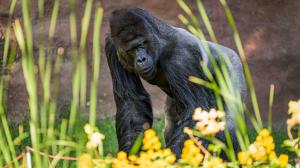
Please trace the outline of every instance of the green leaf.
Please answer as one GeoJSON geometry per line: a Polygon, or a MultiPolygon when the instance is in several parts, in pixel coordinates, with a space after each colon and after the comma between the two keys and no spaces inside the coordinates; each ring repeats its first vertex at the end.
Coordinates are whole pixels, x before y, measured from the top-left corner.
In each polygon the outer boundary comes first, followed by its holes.
{"type": "Polygon", "coordinates": [[[131,149],[129,154],[132,155],[133,155],[137,154],[140,149],[142,145],[143,135],[144,137],[144,132],[141,132],[137,137],[131,149]]]}
{"type": "Polygon", "coordinates": [[[293,147],[293,142],[290,140],[284,140],[282,146],[283,147],[293,147]]]}
{"type": "Polygon", "coordinates": [[[220,146],[213,144],[209,144],[208,147],[208,151],[209,151],[217,155],[217,156],[221,153],[221,149],[222,150],[220,146]]]}

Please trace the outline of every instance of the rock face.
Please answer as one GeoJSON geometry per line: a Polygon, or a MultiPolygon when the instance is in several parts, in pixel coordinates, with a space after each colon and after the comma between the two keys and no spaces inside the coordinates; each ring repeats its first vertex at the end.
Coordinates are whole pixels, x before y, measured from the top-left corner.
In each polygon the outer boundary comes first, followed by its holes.
{"type": "MultiPolygon", "coordinates": [[[[300,32],[300,14],[298,10],[300,7],[300,1],[272,0],[274,1],[248,0],[229,0],[228,2],[236,21],[244,46],[253,78],[261,111],[265,117],[268,110],[268,95],[270,84],[275,84],[275,96],[273,110],[276,123],[284,123],[287,116],[287,104],[290,99],[295,99],[300,98],[300,50],[300,39],[298,35],[300,32]]],[[[182,13],[175,0],[146,0],[142,1],[136,0],[101,0],[105,13],[102,30],[102,48],[104,45],[104,40],[105,34],[109,31],[108,24],[108,18],[110,13],[113,9],[128,6],[132,6],[144,8],[157,17],[175,26],[184,27],[177,18],[177,14],[182,13]]],[[[70,103],[72,87],[70,87],[72,83],[71,79],[72,65],[69,54],[70,44],[69,38],[68,13],[68,0],[62,0],[61,4],[57,30],[54,38],[55,44],[52,48],[65,47],[66,53],[61,72],[60,85],[59,108],[62,113],[67,109],[70,103]]],[[[8,114],[18,120],[24,118],[27,107],[26,100],[27,95],[25,89],[20,62],[18,58],[12,68],[7,89],[8,95],[8,114]]],[[[236,49],[233,41],[232,34],[226,19],[223,9],[217,0],[203,0],[215,31],[217,37],[220,43],[231,48],[236,49]]],[[[115,111],[110,75],[105,56],[102,52],[101,71],[99,93],[98,116],[103,117],[113,115],[115,111]]],[[[157,115],[161,114],[163,111],[165,97],[164,93],[154,86],[145,85],[151,96],[154,109],[157,115]]],[[[38,22],[37,11],[37,0],[32,1],[32,18],[34,33],[35,45],[38,45],[38,37],[48,31],[40,29],[38,22]]],[[[2,19],[8,11],[8,0],[0,0],[0,21],[2,26],[6,24],[2,19]]],[[[85,5],[85,0],[77,0],[78,18],[81,18],[85,5]]],[[[53,1],[49,0],[45,2],[46,8],[46,16],[50,18],[53,1]]],[[[14,17],[21,17],[21,5],[19,0],[14,17]]],[[[195,12],[197,10],[194,1],[188,0],[188,2],[195,12]]],[[[50,19],[46,19],[45,23],[49,23],[50,19]]],[[[89,70],[91,70],[91,63],[89,63],[89,70]]],[[[92,46],[91,39],[88,44],[92,46]]]]}

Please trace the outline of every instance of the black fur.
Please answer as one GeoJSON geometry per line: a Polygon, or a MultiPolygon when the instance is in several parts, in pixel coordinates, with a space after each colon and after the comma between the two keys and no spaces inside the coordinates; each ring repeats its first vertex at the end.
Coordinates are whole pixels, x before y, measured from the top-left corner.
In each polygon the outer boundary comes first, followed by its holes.
{"type": "MultiPolygon", "coordinates": [[[[110,21],[111,32],[106,39],[106,54],[113,82],[113,90],[117,108],[116,121],[116,126],[119,145],[120,150],[129,151],[136,137],[143,129],[143,124],[148,123],[152,126],[152,111],[150,99],[148,94],[141,83],[140,77],[144,78],[148,82],[161,88],[168,96],[167,101],[165,138],[167,146],[171,148],[174,153],[179,156],[182,150],[183,142],[187,137],[183,132],[183,127],[191,127],[195,124],[192,119],[192,115],[196,107],[201,107],[206,110],[216,107],[215,97],[213,92],[205,87],[194,84],[188,81],[188,77],[192,75],[203,79],[207,79],[200,67],[201,59],[211,69],[208,57],[203,48],[203,43],[207,43],[212,51],[213,55],[217,58],[217,50],[227,55],[233,66],[229,71],[231,75],[237,77],[238,81],[235,83],[244,97],[246,90],[245,81],[241,64],[238,56],[230,49],[213,43],[200,41],[194,36],[183,29],[173,27],[157,19],[144,10],[136,8],[128,8],[113,11],[110,21]],[[137,59],[139,56],[146,58],[146,62],[138,66],[137,59]],[[144,64],[152,70],[143,77],[141,69],[146,69],[144,64]]],[[[230,116],[226,118],[230,119],[230,116]]]]}

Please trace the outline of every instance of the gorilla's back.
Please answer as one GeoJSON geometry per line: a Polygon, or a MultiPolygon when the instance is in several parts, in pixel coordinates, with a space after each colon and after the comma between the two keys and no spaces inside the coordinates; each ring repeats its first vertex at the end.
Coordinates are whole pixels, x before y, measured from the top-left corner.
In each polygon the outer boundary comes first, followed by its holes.
{"type": "Polygon", "coordinates": [[[224,46],[220,45],[219,44],[207,41],[203,41],[197,38],[197,37],[186,30],[181,28],[173,27],[175,29],[181,34],[181,38],[180,38],[182,42],[193,43],[195,43],[200,53],[199,58],[210,70],[212,72],[213,72],[213,68],[209,58],[209,53],[205,47],[207,47],[204,45],[207,45],[211,54],[218,63],[219,61],[218,55],[219,55],[223,58],[226,64],[234,88],[239,88],[243,100],[245,100],[247,91],[247,87],[242,64],[240,59],[236,52],[233,50],[224,46]]]}

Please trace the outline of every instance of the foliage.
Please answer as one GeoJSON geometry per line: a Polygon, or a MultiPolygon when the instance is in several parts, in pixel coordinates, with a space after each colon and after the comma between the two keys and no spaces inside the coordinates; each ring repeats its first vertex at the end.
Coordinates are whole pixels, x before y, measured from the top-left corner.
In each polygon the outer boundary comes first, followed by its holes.
{"type": "MultiPolygon", "coordinates": [[[[100,69],[100,35],[103,10],[98,3],[96,9],[92,10],[93,4],[93,0],[87,0],[80,30],[80,38],[77,37],[77,28],[75,11],[76,1],[69,0],[70,12],[70,32],[73,60],[73,94],[70,113],[67,119],[57,120],[57,113],[56,104],[59,87],[59,74],[64,54],[64,48],[60,48],[52,49],[53,45],[53,39],[56,29],[57,19],[59,12],[60,0],[55,0],[49,24],[48,35],[39,35],[38,52],[33,48],[32,28],[30,14],[31,1],[26,0],[22,1],[22,20],[17,19],[9,22],[13,28],[13,32],[8,25],[6,31],[12,33],[5,37],[6,41],[11,41],[14,35],[22,56],[22,65],[26,86],[28,93],[29,117],[29,130],[25,132],[21,125],[19,133],[16,137],[12,137],[7,120],[6,120],[4,96],[5,86],[4,76],[1,76],[0,83],[0,96],[1,100],[0,111],[1,123],[0,132],[1,136],[0,167],[6,165],[9,167],[22,167],[24,162],[29,167],[61,167],[69,167],[77,164],[74,160],[79,157],[82,150],[85,150],[85,139],[81,137],[84,133],[79,126],[81,119],[80,114],[83,112],[86,105],[86,91],[87,62],[86,58],[87,48],[87,35],[89,31],[92,12],[94,10],[93,45],[93,72],[91,86],[89,120],[90,125],[94,126],[96,122],[96,111],[98,78],[100,69]],[[29,138],[29,147],[22,149],[21,153],[17,153],[19,146],[23,140],[28,141],[29,138]],[[41,96],[37,92],[38,86],[41,86],[41,96]],[[25,160],[19,163],[18,159],[25,160]],[[79,39],[79,44],[76,40],[79,39]],[[26,155],[21,154],[26,152],[26,155]]],[[[46,30],[46,24],[44,21],[44,0],[38,0],[39,26],[46,30]]],[[[11,16],[17,1],[11,1],[11,16]]],[[[90,144],[93,146],[95,142],[91,140],[90,144]]],[[[93,138],[98,135],[91,134],[93,138]]]]}
{"type": "MultiPolygon", "coordinates": [[[[70,13],[69,17],[70,25],[71,52],[73,65],[72,88],[73,92],[70,112],[66,119],[57,120],[57,114],[56,103],[59,85],[58,78],[64,52],[64,48],[51,49],[59,12],[60,0],[55,0],[52,12],[48,35],[46,39],[42,37],[38,47],[38,53],[34,52],[30,16],[30,0],[22,0],[22,6],[23,20],[9,21],[5,37],[4,66],[9,58],[9,44],[14,34],[22,56],[22,64],[26,86],[28,92],[29,118],[29,128],[27,129],[20,124],[17,135],[13,134],[6,118],[5,99],[5,76],[1,76],[0,83],[0,167],[76,167],[86,168],[99,167],[204,167],[287,167],[298,166],[298,159],[294,164],[288,155],[276,153],[274,139],[272,135],[271,115],[274,92],[274,85],[270,90],[270,104],[268,129],[264,128],[260,113],[250,72],[234,20],[225,0],[220,0],[232,31],[237,48],[243,64],[251,99],[254,115],[250,112],[237,91],[233,86],[225,62],[229,61],[220,56],[221,63],[217,64],[212,56],[208,46],[204,46],[210,56],[213,67],[215,78],[204,64],[200,65],[208,79],[208,81],[192,76],[189,81],[205,86],[213,90],[217,99],[217,110],[204,111],[200,107],[196,109],[193,118],[196,122],[195,128],[185,128],[185,133],[190,137],[184,144],[181,157],[178,161],[170,149],[165,148],[162,140],[153,129],[149,129],[139,136],[132,151],[128,154],[122,151],[118,152],[116,157],[107,154],[108,144],[104,139],[109,137],[101,132],[113,129],[111,125],[106,124],[104,120],[98,130],[96,120],[97,88],[100,69],[100,34],[103,10],[98,3],[94,14],[93,41],[93,69],[90,94],[90,104],[88,124],[83,127],[81,114],[86,104],[87,94],[86,84],[87,76],[87,42],[93,8],[93,0],[87,0],[83,17],[81,21],[80,36],[77,36],[76,0],[69,0],[70,13]],[[235,133],[242,151],[235,153],[225,120],[226,114],[235,116],[234,122],[236,129],[235,133]],[[255,131],[255,140],[251,139],[248,126],[245,120],[246,115],[255,131]],[[224,131],[226,138],[226,142],[219,141],[215,136],[219,131],[224,131]],[[37,88],[40,84],[42,88],[42,99],[38,97],[37,88]],[[211,144],[207,147],[202,145],[202,139],[210,140],[211,144]],[[221,159],[222,152],[227,156],[227,160],[221,159]],[[55,55],[54,64],[52,62],[52,55],[55,55]],[[28,148],[24,149],[24,143],[28,144],[28,148]],[[9,26],[13,24],[13,31],[9,26]],[[225,108],[229,113],[225,114],[225,108]]],[[[300,156],[299,139],[299,128],[300,100],[289,102],[289,113],[291,117],[287,122],[289,139],[284,142],[283,146],[300,156]]],[[[179,19],[183,22],[192,33],[202,40],[206,40],[202,26],[197,17],[183,0],[176,0],[187,16],[179,15],[179,19]]],[[[195,0],[197,9],[212,42],[218,42],[211,25],[201,0],[195,0]]],[[[44,0],[38,0],[39,21],[44,25],[44,0]]],[[[11,0],[10,15],[12,15],[17,0],[11,0]]]]}

